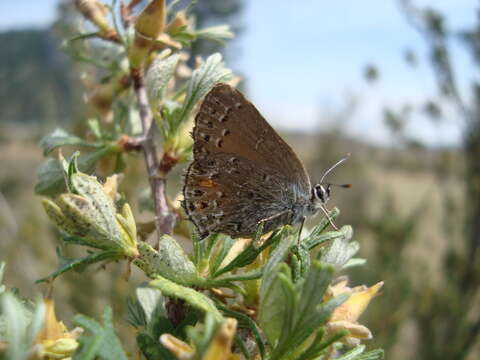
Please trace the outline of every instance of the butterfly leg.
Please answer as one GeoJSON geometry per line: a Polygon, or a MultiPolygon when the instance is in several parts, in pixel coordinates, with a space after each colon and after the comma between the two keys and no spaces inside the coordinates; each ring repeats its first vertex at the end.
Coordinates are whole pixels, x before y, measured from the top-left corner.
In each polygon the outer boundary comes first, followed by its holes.
{"type": "Polygon", "coordinates": [[[319,208],[323,211],[327,218],[329,222],[332,226],[334,229],[338,231],[339,229],[334,223],[330,216],[329,215],[328,211],[327,210],[324,206],[322,206],[319,208]]]}
{"type": "Polygon", "coordinates": [[[297,243],[297,245],[300,245],[301,235],[303,228],[306,218],[305,216],[303,217],[302,218],[300,222],[300,226],[298,234],[297,243]]]}
{"type": "Polygon", "coordinates": [[[258,223],[258,225],[263,224],[262,227],[262,231],[263,233],[263,229],[267,223],[268,222],[276,220],[282,216],[286,214],[291,213],[291,211],[287,209],[264,219],[260,220],[258,223]]]}

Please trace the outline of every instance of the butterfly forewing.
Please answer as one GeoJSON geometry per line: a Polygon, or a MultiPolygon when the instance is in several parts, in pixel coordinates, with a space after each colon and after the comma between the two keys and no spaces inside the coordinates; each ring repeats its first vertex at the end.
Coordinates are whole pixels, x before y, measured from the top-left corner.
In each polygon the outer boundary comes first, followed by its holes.
{"type": "Polygon", "coordinates": [[[217,84],[205,97],[196,116],[193,134],[194,140],[194,160],[187,172],[184,190],[184,208],[203,236],[211,232],[223,232],[235,237],[252,235],[261,220],[279,215],[275,220],[267,224],[267,229],[278,223],[287,223],[292,216],[290,211],[295,205],[304,204],[310,195],[310,182],[303,165],[292,150],[266,121],[252,104],[245,99],[241,93],[226,84],[217,84]]]}

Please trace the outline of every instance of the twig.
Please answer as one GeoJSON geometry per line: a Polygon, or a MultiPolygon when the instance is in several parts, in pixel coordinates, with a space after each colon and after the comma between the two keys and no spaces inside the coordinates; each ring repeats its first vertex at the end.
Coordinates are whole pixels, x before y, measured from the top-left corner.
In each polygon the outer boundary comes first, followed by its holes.
{"type": "Polygon", "coordinates": [[[143,75],[141,71],[132,70],[132,76],[134,89],[137,99],[139,111],[143,129],[143,141],[142,146],[152,194],[154,202],[155,214],[155,225],[158,236],[157,242],[154,247],[158,249],[161,234],[172,234],[175,221],[175,216],[169,210],[166,198],[166,181],[164,177],[159,176],[158,169],[159,164],[152,133],[153,117],[149,105],[146,91],[143,80],[143,75]]]}

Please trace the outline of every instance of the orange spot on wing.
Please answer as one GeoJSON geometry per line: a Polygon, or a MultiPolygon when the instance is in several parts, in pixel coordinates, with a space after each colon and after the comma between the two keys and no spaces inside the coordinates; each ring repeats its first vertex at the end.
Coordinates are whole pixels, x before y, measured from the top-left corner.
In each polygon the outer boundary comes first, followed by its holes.
{"type": "Polygon", "coordinates": [[[218,185],[217,183],[209,179],[203,179],[198,181],[198,185],[204,187],[210,188],[217,187],[218,185]]]}

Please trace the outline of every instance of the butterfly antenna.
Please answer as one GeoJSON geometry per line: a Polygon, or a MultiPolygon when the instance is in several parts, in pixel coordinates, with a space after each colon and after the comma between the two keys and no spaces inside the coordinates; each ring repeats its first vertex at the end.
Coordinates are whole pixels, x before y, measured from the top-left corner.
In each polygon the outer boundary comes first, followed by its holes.
{"type": "Polygon", "coordinates": [[[338,187],[345,188],[351,188],[352,186],[352,184],[341,184],[329,183],[325,183],[326,185],[338,187]]]}
{"type": "Polygon", "coordinates": [[[320,205],[320,209],[323,211],[327,218],[329,222],[336,231],[339,231],[339,229],[335,224],[331,218],[326,208],[322,205],[321,207],[320,205]]]}
{"type": "MultiPolygon", "coordinates": [[[[324,178],[334,169],[341,164],[347,160],[348,160],[351,155],[349,152],[347,155],[338,161],[327,170],[326,171],[322,177],[320,181],[320,183],[323,183],[324,178]]],[[[346,186],[341,186],[344,187],[348,187],[346,186]]]]}

